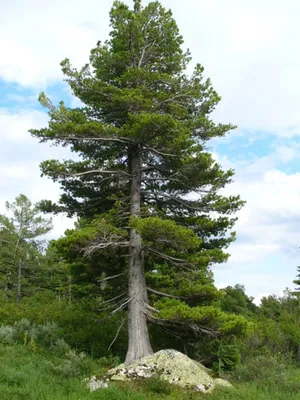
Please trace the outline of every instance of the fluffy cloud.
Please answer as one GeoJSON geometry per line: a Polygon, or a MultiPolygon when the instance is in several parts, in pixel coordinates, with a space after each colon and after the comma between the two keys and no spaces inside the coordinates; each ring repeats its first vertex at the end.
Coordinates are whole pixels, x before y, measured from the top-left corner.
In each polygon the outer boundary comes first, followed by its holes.
{"type": "MultiPolygon", "coordinates": [[[[9,110],[0,109],[0,126],[1,138],[0,157],[1,161],[0,168],[1,193],[0,200],[0,212],[5,212],[5,204],[6,200],[13,201],[15,197],[22,193],[29,197],[31,201],[36,202],[45,198],[53,201],[57,201],[59,194],[59,186],[51,181],[40,176],[39,163],[44,160],[50,158],[64,158],[69,157],[69,153],[67,149],[55,148],[45,144],[38,144],[38,141],[30,136],[28,130],[32,128],[39,128],[46,125],[48,119],[47,114],[33,110],[22,110],[18,112],[9,112],[9,110]]],[[[63,234],[64,230],[73,226],[74,220],[71,220],[62,215],[54,218],[54,229],[51,233],[50,237],[57,237],[63,234]]]]}
{"type": "Polygon", "coordinates": [[[62,79],[59,63],[63,58],[70,57],[76,65],[81,65],[88,60],[89,50],[94,47],[98,39],[108,35],[108,12],[110,4],[105,1],[88,0],[83,8],[81,2],[77,3],[69,0],[62,2],[54,0],[48,8],[44,3],[36,0],[17,0],[12,3],[7,2],[1,7],[0,26],[0,52],[6,55],[0,59],[0,75],[5,81],[16,82],[24,86],[43,88],[62,79]]]}
{"type": "Polygon", "coordinates": [[[28,132],[28,130],[38,126],[44,126],[48,119],[46,114],[35,110],[21,110],[17,112],[6,109],[0,109],[0,125],[1,139],[2,143],[5,140],[22,142],[30,140],[30,135],[28,132]]]}
{"type": "Polygon", "coordinates": [[[219,162],[226,168],[232,168],[236,169],[235,181],[223,191],[228,194],[240,194],[247,202],[245,206],[239,213],[239,219],[236,225],[237,241],[229,247],[229,251],[232,255],[226,265],[213,267],[218,282],[230,281],[230,284],[241,283],[245,284],[248,292],[255,296],[259,293],[269,292],[279,294],[281,290],[292,286],[292,282],[296,274],[296,267],[299,263],[300,187],[300,173],[295,172],[291,174],[286,173],[276,167],[284,161],[292,161],[297,155],[290,146],[282,147],[278,145],[270,155],[258,158],[251,161],[247,160],[233,162],[219,155],[215,155],[219,162]]]}
{"type": "MultiPolygon", "coordinates": [[[[300,10],[297,0],[277,1],[272,0],[244,2],[214,0],[208,1],[200,0],[161,0],[165,6],[172,9],[187,45],[192,51],[194,61],[202,63],[217,89],[224,98],[215,115],[216,119],[232,121],[242,127],[272,130],[283,136],[299,135],[300,117],[298,110],[300,92],[300,83],[298,76],[300,57],[297,51],[300,29],[297,18],[300,10]]],[[[48,85],[62,79],[59,62],[66,57],[70,58],[76,66],[80,66],[88,60],[89,51],[95,44],[98,39],[106,40],[109,30],[108,12],[112,3],[105,0],[87,0],[84,5],[69,0],[52,2],[50,7],[45,8],[45,4],[35,0],[17,0],[12,3],[7,2],[1,7],[0,26],[0,52],[6,56],[0,59],[0,77],[9,82],[16,82],[22,85],[43,89],[48,85]]],[[[125,1],[132,5],[130,0],[125,1]]]]}

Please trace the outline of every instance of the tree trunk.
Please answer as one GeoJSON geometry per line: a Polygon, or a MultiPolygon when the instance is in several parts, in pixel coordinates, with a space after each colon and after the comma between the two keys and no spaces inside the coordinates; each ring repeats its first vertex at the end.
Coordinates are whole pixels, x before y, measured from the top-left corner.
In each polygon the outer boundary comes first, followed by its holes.
{"type": "Polygon", "coordinates": [[[188,355],[188,347],[189,341],[187,336],[186,336],[184,337],[183,338],[183,343],[184,353],[187,357],[188,355]]]}
{"type": "MultiPolygon", "coordinates": [[[[129,364],[136,360],[153,353],[149,337],[146,312],[147,292],[144,271],[144,264],[142,244],[142,240],[140,235],[135,229],[131,229],[130,236],[129,261],[129,277],[128,296],[130,300],[128,306],[128,334],[129,338],[128,347],[125,363],[129,364]]],[[[129,158],[130,166],[130,171],[132,175],[131,192],[131,216],[140,217],[140,201],[141,179],[141,159],[137,148],[134,148],[129,158]]]]}
{"type": "Polygon", "coordinates": [[[21,288],[22,276],[22,261],[20,258],[18,265],[18,275],[17,292],[17,303],[20,303],[21,299],[21,292],[22,286],[21,288]]]}
{"type": "Polygon", "coordinates": [[[70,306],[72,302],[72,277],[71,275],[67,278],[69,279],[68,286],[68,300],[70,306]]]}

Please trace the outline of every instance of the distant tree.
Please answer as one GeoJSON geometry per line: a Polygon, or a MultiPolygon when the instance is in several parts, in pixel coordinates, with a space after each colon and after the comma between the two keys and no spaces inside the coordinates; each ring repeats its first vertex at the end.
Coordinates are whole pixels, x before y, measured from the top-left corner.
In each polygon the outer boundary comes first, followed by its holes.
{"type": "Polygon", "coordinates": [[[45,200],[41,205],[45,211],[56,212],[63,211],[90,219],[90,241],[85,253],[90,256],[104,250],[115,251],[127,260],[127,295],[117,309],[128,308],[128,325],[129,341],[126,359],[128,363],[152,353],[147,322],[156,323],[167,329],[183,332],[209,333],[218,329],[225,317],[210,308],[189,306],[189,298],[201,297],[202,286],[208,284],[206,278],[200,283],[199,276],[209,274],[208,268],[211,264],[226,261],[229,255],[223,251],[235,238],[232,228],[237,218],[231,216],[244,205],[239,196],[224,196],[218,192],[232,180],[233,170],[223,171],[206,149],[209,139],[225,136],[234,126],[213,123],[211,114],[220,100],[210,81],[203,78],[203,67],[197,64],[191,76],[187,76],[186,68],[190,60],[189,52],[182,51],[183,40],[170,11],[165,10],[159,2],[152,2],[143,8],[140,0],[134,0],[133,10],[123,3],[116,0],[110,13],[111,30],[110,39],[103,44],[98,42],[97,47],[91,51],[90,62],[77,72],[66,58],[62,63],[62,69],[73,92],[84,105],[80,108],[70,109],[62,102],[56,108],[43,92],[40,96],[40,103],[49,109],[50,121],[47,128],[30,132],[41,141],[70,147],[82,160],[60,162],[56,160],[44,161],[41,166],[43,174],[59,182],[64,193],[57,205],[45,200]],[[151,305],[148,293],[162,298],[151,305]],[[146,278],[151,273],[152,288],[147,287],[146,278]],[[173,280],[172,286],[161,281],[168,276],[173,280]],[[153,271],[159,271],[154,277],[153,271]]]}
{"type": "Polygon", "coordinates": [[[296,278],[293,282],[296,286],[295,291],[293,293],[297,296],[299,296],[300,294],[300,266],[298,266],[297,269],[298,275],[297,273],[296,278]]]}
{"type": "Polygon", "coordinates": [[[30,200],[25,195],[21,194],[16,198],[14,202],[6,202],[7,216],[0,214],[0,270],[2,274],[2,285],[4,289],[4,293],[8,296],[15,292],[18,303],[21,299],[22,295],[22,287],[26,282],[26,276],[33,273],[33,267],[38,265],[43,243],[40,239],[40,237],[50,231],[52,227],[51,220],[45,218],[40,215],[40,211],[37,206],[32,204],[30,200]]]}
{"type": "Polygon", "coordinates": [[[220,301],[221,307],[222,310],[228,312],[238,314],[252,316],[259,308],[253,303],[254,299],[253,297],[249,297],[245,292],[245,287],[237,283],[234,287],[230,286],[226,287],[227,288],[220,290],[223,294],[220,301]]]}

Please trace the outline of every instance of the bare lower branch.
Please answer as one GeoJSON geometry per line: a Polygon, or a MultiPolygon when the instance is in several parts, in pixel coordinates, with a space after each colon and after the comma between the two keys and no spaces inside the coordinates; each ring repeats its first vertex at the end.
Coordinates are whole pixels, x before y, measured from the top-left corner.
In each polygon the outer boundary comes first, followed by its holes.
{"type": "Polygon", "coordinates": [[[123,319],[122,323],[120,325],[114,338],[110,345],[109,344],[108,350],[110,350],[110,349],[117,339],[120,332],[125,322],[125,319],[123,319]]]}
{"type": "Polygon", "coordinates": [[[181,300],[186,299],[186,298],[179,296],[177,296],[169,294],[155,290],[148,287],[147,288],[147,289],[149,292],[163,297],[170,298],[180,299],[181,300]]]}
{"type": "Polygon", "coordinates": [[[163,292],[158,291],[151,288],[147,287],[148,292],[155,294],[162,297],[178,299],[188,303],[189,302],[197,299],[200,300],[207,299],[211,297],[209,294],[201,293],[194,294],[189,296],[178,296],[170,294],[163,292]]]}
{"type": "MultiPolygon", "coordinates": [[[[105,301],[105,303],[109,303],[113,302],[118,299],[125,296],[126,294],[127,293],[122,293],[122,294],[115,297],[111,299],[105,301]]],[[[119,302],[122,301],[121,299],[119,302]]]]}
{"type": "Polygon", "coordinates": [[[146,303],[145,302],[146,308],[147,309],[150,311],[155,313],[159,313],[159,310],[158,310],[146,303]]]}
{"type": "Polygon", "coordinates": [[[124,171],[105,170],[89,170],[91,171],[87,171],[78,173],[73,173],[75,174],[65,172],[61,173],[62,175],[75,177],[82,176],[90,174],[94,174],[105,175],[105,174],[121,176],[131,177],[131,174],[128,173],[124,171]]]}
{"type": "MultiPolygon", "coordinates": [[[[131,143],[133,142],[131,139],[122,137],[83,137],[65,136],[62,136],[58,137],[53,137],[53,139],[61,140],[78,141],[95,141],[110,142],[127,143],[131,143]]],[[[49,137],[45,136],[41,136],[39,137],[47,139],[49,137]]]]}
{"type": "Polygon", "coordinates": [[[141,152],[139,153],[152,152],[156,154],[161,156],[174,157],[181,157],[178,155],[164,152],[148,146],[143,148],[139,151],[141,152]]]}
{"type": "Polygon", "coordinates": [[[121,306],[114,310],[111,314],[113,315],[119,311],[121,311],[124,307],[125,309],[126,305],[133,299],[131,296],[131,298],[124,302],[121,306]]]}
{"type": "Polygon", "coordinates": [[[186,336],[187,331],[188,331],[196,336],[199,336],[204,334],[213,337],[217,337],[221,334],[216,329],[208,327],[203,325],[199,322],[191,320],[187,320],[165,319],[157,318],[147,312],[147,318],[150,323],[163,327],[165,329],[175,330],[177,334],[182,336],[186,336]]]}
{"type": "Polygon", "coordinates": [[[145,250],[147,250],[160,258],[164,259],[164,260],[168,261],[172,264],[179,267],[185,267],[183,266],[190,267],[194,267],[194,264],[184,259],[173,257],[164,253],[162,253],[155,249],[151,247],[145,247],[145,250]]]}
{"type": "Polygon", "coordinates": [[[121,248],[130,246],[130,244],[128,240],[124,240],[124,237],[121,236],[114,232],[108,232],[101,232],[101,236],[100,233],[97,238],[88,245],[84,250],[84,254],[86,257],[90,257],[91,255],[97,251],[105,249],[109,247],[117,247],[121,248]]]}
{"type": "Polygon", "coordinates": [[[116,274],[118,275],[111,276],[101,279],[97,281],[99,283],[109,280],[117,278],[126,274],[125,271],[124,273],[116,274]]]}

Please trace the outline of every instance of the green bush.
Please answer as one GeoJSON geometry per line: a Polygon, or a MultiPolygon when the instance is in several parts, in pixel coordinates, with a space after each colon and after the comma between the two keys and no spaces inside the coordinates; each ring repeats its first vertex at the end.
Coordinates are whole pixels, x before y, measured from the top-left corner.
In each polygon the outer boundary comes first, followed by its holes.
{"type": "Polygon", "coordinates": [[[1,327],[0,325],[0,343],[3,344],[12,344],[14,343],[15,331],[14,327],[2,325],[1,327]]]}
{"type": "Polygon", "coordinates": [[[260,356],[249,358],[243,363],[236,366],[234,370],[234,376],[237,381],[244,382],[261,381],[265,382],[269,380],[274,381],[281,381],[285,378],[285,374],[288,366],[283,358],[279,356],[271,355],[260,355],[260,356]]]}

